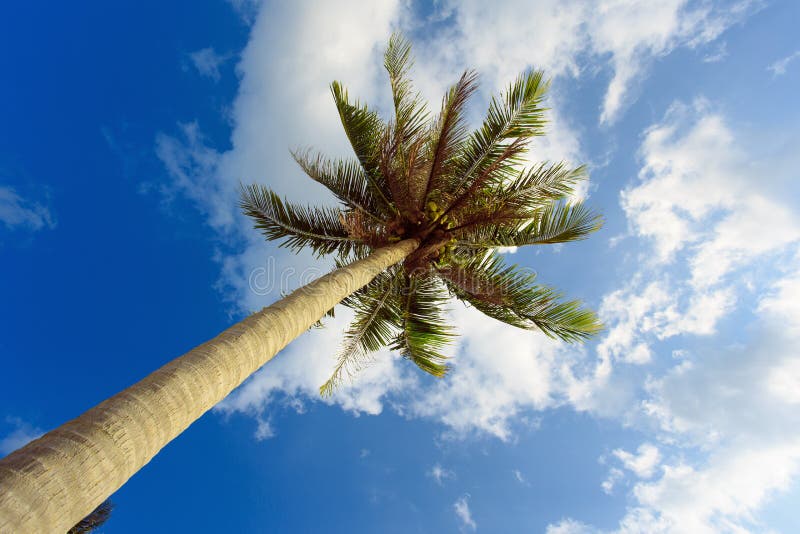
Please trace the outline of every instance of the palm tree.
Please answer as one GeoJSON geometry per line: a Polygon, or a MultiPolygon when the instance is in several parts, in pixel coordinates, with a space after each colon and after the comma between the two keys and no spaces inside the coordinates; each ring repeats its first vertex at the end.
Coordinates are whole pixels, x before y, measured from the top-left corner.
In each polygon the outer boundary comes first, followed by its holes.
{"type": "Polygon", "coordinates": [[[394,118],[385,124],[374,110],[352,99],[338,81],[330,86],[346,134],[354,149],[355,159],[331,160],[307,151],[293,152],[304,172],[333,192],[342,205],[338,208],[310,207],[289,203],[264,186],[243,186],[241,206],[266,237],[294,250],[308,247],[321,256],[334,255],[337,268],[168,364],[132,386],[0,461],[0,532],[66,531],[120,487],[164,446],[287,345],[341,303],[355,311],[354,320],[346,332],[334,374],[320,389],[330,395],[338,384],[368,361],[370,353],[387,344],[429,374],[442,377],[448,369],[443,349],[456,333],[446,320],[442,305],[452,295],[495,319],[569,342],[582,341],[601,329],[595,314],[574,301],[563,301],[558,291],[536,283],[534,275],[504,261],[496,250],[501,247],[562,243],[582,239],[599,228],[600,218],[580,204],[568,202],[576,184],[585,177],[585,168],[546,163],[523,168],[529,139],[544,134],[546,83],[540,70],[521,74],[501,97],[492,99],[483,125],[469,133],[464,108],[477,87],[475,73],[467,70],[446,93],[439,113],[432,117],[410,84],[411,50],[409,42],[394,34],[384,55],[394,102],[394,118]]]}

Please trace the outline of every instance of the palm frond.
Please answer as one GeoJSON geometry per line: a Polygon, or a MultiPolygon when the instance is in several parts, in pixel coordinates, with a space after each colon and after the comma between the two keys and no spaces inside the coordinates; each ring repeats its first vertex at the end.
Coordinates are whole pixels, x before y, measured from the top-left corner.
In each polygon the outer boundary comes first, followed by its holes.
{"type": "Polygon", "coordinates": [[[562,295],[553,288],[535,284],[536,275],[531,271],[520,270],[516,265],[505,265],[501,257],[495,253],[482,258],[474,258],[461,268],[471,282],[467,283],[444,272],[442,277],[456,297],[469,303],[488,316],[519,328],[540,330],[549,337],[569,342],[575,342],[584,340],[600,331],[602,326],[594,312],[583,308],[579,301],[562,301],[562,295]],[[485,298],[486,292],[480,293],[472,289],[477,285],[484,287],[492,287],[491,298],[485,298]]]}
{"type": "Polygon", "coordinates": [[[444,316],[443,306],[447,299],[447,295],[435,277],[431,276],[406,274],[404,278],[405,285],[402,289],[403,297],[403,304],[401,312],[401,330],[395,339],[392,348],[399,351],[404,357],[412,361],[422,370],[436,377],[442,377],[448,370],[446,363],[447,357],[440,352],[455,338],[454,329],[448,324],[444,316]]]}
{"type": "Polygon", "coordinates": [[[359,162],[351,160],[338,160],[332,161],[320,155],[312,156],[309,151],[302,151],[292,150],[291,155],[309,177],[327,188],[343,203],[350,208],[359,211],[372,218],[380,220],[375,213],[383,213],[382,206],[376,199],[370,187],[362,166],[359,162]]]}
{"type": "Polygon", "coordinates": [[[397,274],[397,268],[381,274],[366,287],[347,298],[344,304],[355,311],[355,316],[345,334],[345,339],[337,355],[337,363],[331,377],[320,388],[320,395],[329,397],[347,377],[352,377],[372,361],[371,353],[390,343],[397,330],[399,315],[397,303],[398,293],[394,280],[397,274]]]}
{"type": "Polygon", "coordinates": [[[379,142],[383,134],[385,127],[378,114],[358,102],[351,102],[347,91],[338,81],[331,83],[331,90],[344,130],[359,161],[364,169],[365,175],[373,193],[390,212],[395,210],[390,200],[386,195],[386,185],[379,169],[379,142]]]}
{"type": "Polygon", "coordinates": [[[426,167],[427,163],[420,155],[420,149],[423,145],[428,131],[428,112],[424,99],[415,91],[409,75],[413,62],[410,42],[399,33],[394,33],[391,37],[384,55],[384,65],[389,75],[395,112],[394,120],[388,127],[381,144],[381,171],[392,194],[392,199],[401,214],[406,218],[413,221],[419,220],[423,214],[420,209],[422,192],[419,182],[420,167],[426,167]]]}
{"type": "Polygon", "coordinates": [[[458,247],[462,247],[482,249],[499,247],[553,244],[583,240],[602,226],[603,217],[588,208],[582,203],[571,204],[563,203],[552,203],[544,208],[535,211],[532,217],[519,224],[510,227],[499,224],[492,224],[492,221],[501,219],[490,214],[485,217],[486,224],[481,225],[482,220],[477,220],[472,227],[459,230],[456,234],[458,247]]]}
{"type": "Polygon", "coordinates": [[[414,93],[412,84],[409,76],[409,72],[413,65],[410,42],[399,33],[393,33],[384,55],[384,65],[389,75],[395,111],[395,128],[399,143],[403,145],[410,140],[416,137],[425,126],[428,114],[424,101],[418,93],[414,93]]]}
{"type": "Polygon", "coordinates": [[[415,207],[411,197],[408,178],[408,160],[407,155],[403,153],[403,147],[398,133],[395,129],[389,128],[385,132],[380,144],[379,170],[394,205],[399,214],[405,218],[409,218],[415,207]]]}
{"type": "Polygon", "coordinates": [[[478,192],[492,182],[501,182],[509,179],[515,168],[518,158],[525,150],[524,139],[517,138],[510,143],[504,146],[503,150],[489,165],[485,166],[471,182],[464,191],[455,196],[448,207],[444,212],[444,215],[448,215],[452,212],[457,212],[462,208],[468,205],[471,200],[476,197],[478,192]]]}
{"type": "Polygon", "coordinates": [[[280,245],[296,251],[309,246],[316,254],[321,255],[337,252],[342,255],[348,255],[353,249],[363,247],[362,243],[350,237],[341,222],[339,210],[323,207],[307,207],[295,205],[284,201],[275,193],[265,186],[258,184],[242,186],[240,206],[244,213],[254,220],[254,227],[260,230],[268,240],[283,240],[280,245]]]}
{"type": "Polygon", "coordinates": [[[501,201],[515,200],[526,205],[540,205],[563,199],[574,193],[575,187],[578,183],[587,179],[586,165],[570,169],[564,162],[554,164],[547,162],[543,162],[522,172],[519,178],[509,184],[502,184],[495,192],[501,201]]]}
{"type": "Polygon", "coordinates": [[[583,240],[590,234],[600,229],[603,222],[602,216],[591,210],[582,201],[574,204],[564,203],[554,203],[539,211],[529,224],[518,231],[517,240],[522,246],[530,244],[552,244],[583,240]]]}
{"type": "Polygon", "coordinates": [[[468,184],[481,169],[488,165],[506,149],[505,144],[509,139],[525,139],[544,134],[545,119],[544,114],[546,110],[542,105],[549,83],[544,81],[542,71],[529,71],[519,76],[508,88],[501,98],[492,97],[486,118],[481,127],[471,134],[465,142],[456,174],[458,178],[450,189],[451,193],[456,194],[468,184]]]}
{"type": "Polygon", "coordinates": [[[567,197],[573,193],[576,185],[587,178],[585,165],[570,169],[565,163],[552,164],[545,162],[522,171],[514,180],[499,182],[483,189],[471,198],[461,210],[457,210],[453,215],[455,219],[478,218],[491,219],[491,214],[513,211],[522,212],[547,205],[567,197]]]}
{"type": "Polygon", "coordinates": [[[429,153],[430,133],[427,134],[419,136],[414,142],[410,143],[406,151],[407,162],[405,166],[407,188],[409,199],[409,219],[413,221],[420,222],[424,214],[423,212],[425,203],[426,191],[426,186],[432,164],[429,153]]]}
{"type": "Polygon", "coordinates": [[[426,203],[432,190],[436,190],[442,187],[442,181],[446,175],[445,166],[457,153],[459,147],[467,136],[467,125],[464,115],[464,106],[477,89],[477,74],[473,71],[467,70],[462,75],[457,83],[450,88],[443,99],[441,111],[436,122],[431,140],[431,163],[429,173],[425,180],[424,195],[422,199],[422,206],[426,203]]]}

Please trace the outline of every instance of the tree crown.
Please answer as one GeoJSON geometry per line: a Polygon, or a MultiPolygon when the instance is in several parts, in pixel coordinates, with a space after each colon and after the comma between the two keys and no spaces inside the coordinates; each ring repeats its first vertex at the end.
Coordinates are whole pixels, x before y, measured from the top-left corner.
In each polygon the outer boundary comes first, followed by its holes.
{"type": "Polygon", "coordinates": [[[368,363],[373,352],[387,345],[433,376],[443,376],[448,368],[443,350],[455,335],[443,308],[449,297],[460,299],[488,316],[520,328],[537,330],[567,342],[583,341],[603,328],[594,313],[573,300],[565,301],[556,289],[536,283],[535,273],[505,263],[497,248],[563,243],[583,239],[601,227],[601,218],[581,203],[570,200],[578,183],[586,178],[586,168],[547,162],[526,166],[526,151],[531,138],[545,134],[545,110],[543,103],[548,86],[541,71],[530,70],[521,74],[500,97],[493,97],[481,126],[469,132],[464,109],[477,87],[477,75],[468,69],[445,94],[439,113],[431,114],[419,94],[414,91],[409,75],[412,64],[411,44],[397,33],[391,37],[383,59],[392,89],[394,112],[392,120],[383,121],[375,110],[350,98],[342,83],[332,82],[331,91],[346,134],[354,150],[355,158],[334,160],[309,151],[292,151],[295,159],[309,177],[327,187],[341,203],[340,208],[310,207],[288,202],[263,185],[243,186],[241,207],[268,240],[281,240],[281,245],[296,250],[309,247],[318,255],[334,255],[340,264],[364,256],[374,249],[406,239],[416,239],[420,246],[402,262],[377,276],[372,282],[341,302],[356,313],[346,333],[333,376],[321,387],[321,394],[330,394],[341,381],[368,363]]]}

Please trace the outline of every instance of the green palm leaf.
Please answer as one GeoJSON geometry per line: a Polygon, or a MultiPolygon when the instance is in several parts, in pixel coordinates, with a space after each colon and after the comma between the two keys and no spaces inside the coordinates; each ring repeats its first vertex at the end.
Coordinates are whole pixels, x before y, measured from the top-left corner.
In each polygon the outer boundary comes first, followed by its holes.
{"type": "Polygon", "coordinates": [[[341,222],[339,210],[322,207],[304,207],[285,202],[275,193],[265,186],[257,184],[242,187],[240,206],[245,214],[253,218],[255,228],[260,230],[268,240],[283,240],[280,245],[297,251],[307,246],[319,255],[335,253],[346,255],[355,249],[362,247],[362,243],[349,237],[341,222]]]}
{"type": "Polygon", "coordinates": [[[375,213],[382,213],[381,206],[374,196],[370,188],[365,174],[359,162],[350,160],[338,160],[332,161],[320,155],[312,157],[308,151],[292,151],[292,155],[295,160],[309,177],[328,188],[338,199],[351,209],[357,210],[374,219],[381,220],[375,213]]]}
{"type": "Polygon", "coordinates": [[[593,311],[583,309],[579,301],[562,301],[562,295],[552,288],[535,284],[536,275],[531,271],[520,270],[516,265],[506,266],[499,255],[491,254],[484,258],[474,258],[461,268],[459,273],[442,268],[439,273],[457,297],[471,304],[486,315],[519,328],[540,330],[549,337],[569,342],[581,341],[600,331],[602,326],[593,311]]]}
{"type": "Polygon", "coordinates": [[[394,33],[390,38],[388,47],[384,55],[384,65],[389,75],[395,111],[395,129],[399,144],[403,146],[409,141],[415,138],[426,125],[428,114],[425,103],[418,93],[414,93],[412,84],[408,74],[413,64],[410,42],[398,33],[394,33]]]}
{"type": "Polygon", "coordinates": [[[332,375],[320,388],[321,396],[330,396],[346,377],[351,377],[372,361],[371,353],[389,344],[396,332],[399,318],[397,285],[395,283],[397,268],[381,274],[364,288],[347,298],[343,303],[355,311],[355,316],[345,333],[345,339],[338,353],[336,366],[332,375]]]}
{"type": "Polygon", "coordinates": [[[488,166],[506,150],[508,141],[514,139],[525,140],[533,136],[543,135],[545,122],[544,114],[546,110],[542,105],[544,97],[549,86],[549,82],[544,82],[542,71],[529,71],[519,76],[508,88],[501,99],[492,97],[487,116],[480,128],[470,135],[464,144],[456,175],[459,177],[450,188],[451,194],[456,195],[484,168],[488,166]]]}
{"type": "Polygon", "coordinates": [[[392,348],[398,351],[424,371],[434,376],[441,377],[447,372],[446,357],[442,352],[452,341],[455,336],[454,330],[447,322],[444,316],[443,306],[447,299],[447,295],[437,280],[433,276],[408,275],[404,276],[403,296],[403,304],[401,312],[401,330],[395,339],[392,348]]]}
{"type": "Polygon", "coordinates": [[[510,227],[491,223],[498,218],[490,214],[483,219],[475,222],[472,228],[466,228],[457,233],[457,246],[466,248],[483,249],[504,246],[519,246],[563,243],[585,239],[602,226],[603,218],[588,208],[582,203],[571,204],[560,203],[549,205],[542,209],[535,211],[531,219],[510,219],[520,221],[515,225],[510,227]]]}
{"type": "Polygon", "coordinates": [[[363,168],[371,190],[382,203],[384,208],[390,211],[396,211],[388,195],[385,179],[381,174],[379,168],[380,141],[386,128],[377,113],[358,102],[351,103],[347,91],[340,83],[335,81],[331,85],[331,91],[345,132],[357,157],[363,168]]]}
{"type": "Polygon", "coordinates": [[[570,168],[563,162],[555,164],[544,162],[521,173],[520,178],[508,184],[502,184],[494,192],[502,203],[513,201],[528,206],[546,203],[563,199],[574,193],[576,185],[587,178],[586,166],[570,168]]]}
{"type": "Polygon", "coordinates": [[[442,188],[444,180],[447,175],[447,168],[454,156],[458,154],[458,149],[467,135],[467,126],[464,114],[464,107],[467,101],[477,89],[477,74],[473,71],[464,71],[458,82],[449,89],[442,102],[442,108],[434,128],[430,142],[431,146],[430,155],[431,161],[429,173],[425,181],[424,193],[421,207],[427,202],[432,191],[436,191],[442,188]]]}

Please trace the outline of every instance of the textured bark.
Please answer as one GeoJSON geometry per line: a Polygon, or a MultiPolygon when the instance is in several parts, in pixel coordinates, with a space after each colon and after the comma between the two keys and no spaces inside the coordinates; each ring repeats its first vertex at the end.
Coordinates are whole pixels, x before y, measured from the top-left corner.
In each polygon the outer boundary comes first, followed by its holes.
{"type": "Polygon", "coordinates": [[[406,240],[376,251],[367,258],[336,270],[297,290],[285,298],[236,324],[216,337],[167,364],[137,383],[56,429],[0,460],[0,534],[65,532],[93,510],[119,488],[163,447],[227,395],[295,338],[304,332],[346,296],[365,285],[380,272],[402,260],[418,246],[418,240],[406,240]]]}

